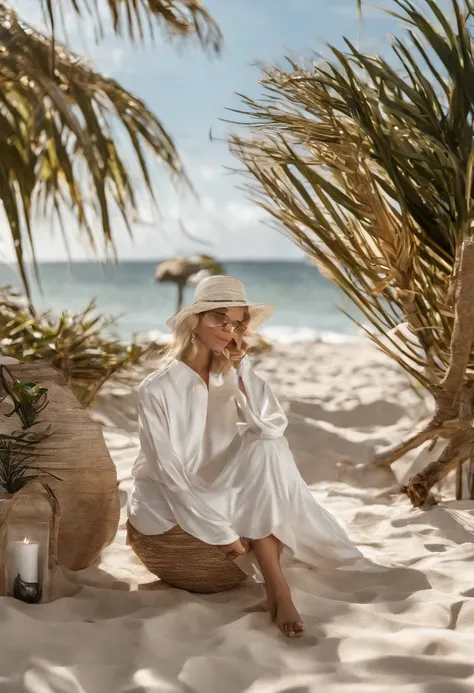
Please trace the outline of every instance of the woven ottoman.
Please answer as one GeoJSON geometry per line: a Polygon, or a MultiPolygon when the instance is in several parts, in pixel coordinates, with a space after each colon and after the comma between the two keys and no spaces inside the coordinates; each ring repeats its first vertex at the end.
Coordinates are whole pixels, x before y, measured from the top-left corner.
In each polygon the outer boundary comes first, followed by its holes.
{"type": "Polygon", "coordinates": [[[154,535],[142,535],[127,521],[127,530],[128,542],[134,552],[150,572],[172,587],[198,593],[216,593],[234,588],[244,581],[247,576],[221,548],[207,544],[187,533],[178,524],[164,534],[154,535]]]}

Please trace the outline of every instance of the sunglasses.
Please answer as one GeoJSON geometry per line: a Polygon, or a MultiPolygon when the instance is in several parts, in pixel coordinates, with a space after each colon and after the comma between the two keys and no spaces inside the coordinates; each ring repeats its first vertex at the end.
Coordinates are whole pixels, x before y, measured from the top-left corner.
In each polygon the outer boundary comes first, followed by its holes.
{"type": "Polygon", "coordinates": [[[205,313],[205,318],[208,326],[212,328],[224,328],[231,327],[233,332],[240,334],[244,334],[247,329],[249,321],[230,321],[225,313],[221,313],[217,311],[209,311],[205,313]]]}

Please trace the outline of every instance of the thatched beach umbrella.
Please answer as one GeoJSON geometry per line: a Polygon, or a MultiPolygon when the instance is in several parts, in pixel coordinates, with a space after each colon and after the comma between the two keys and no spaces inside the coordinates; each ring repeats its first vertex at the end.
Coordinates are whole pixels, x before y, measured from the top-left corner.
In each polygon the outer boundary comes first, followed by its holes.
{"type": "Polygon", "coordinates": [[[225,274],[224,266],[211,257],[206,255],[199,255],[191,257],[178,257],[164,261],[158,265],[155,271],[154,280],[157,283],[167,282],[176,284],[178,293],[177,298],[177,311],[181,310],[183,304],[184,290],[186,285],[195,283],[206,276],[225,274]]]}
{"type": "Polygon", "coordinates": [[[250,185],[260,205],[269,212],[293,239],[356,304],[373,327],[368,336],[433,395],[437,411],[428,425],[376,459],[378,465],[387,465],[426,441],[444,438],[450,442],[439,459],[413,478],[403,490],[417,506],[433,500],[429,489],[452,469],[457,468],[459,479],[462,464],[474,459],[474,240],[471,236],[474,217],[474,43],[470,25],[474,4],[469,0],[452,0],[453,16],[443,10],[436,0],[423,0],[425,14],[410,0],[394,0],[395,11],[407,28],[405,39],[393,38],[393,65],[380,56],[363,54],[346,39],[346,53],[332,47],[332,59],[305,67],[290,61],[288,72],[277,66],[264,69],[261,82],[268,96],[259,100],[243,99],[251,128],[251,137],[232,137],[231,148],[244,163],[257,186],[250,185]]]}

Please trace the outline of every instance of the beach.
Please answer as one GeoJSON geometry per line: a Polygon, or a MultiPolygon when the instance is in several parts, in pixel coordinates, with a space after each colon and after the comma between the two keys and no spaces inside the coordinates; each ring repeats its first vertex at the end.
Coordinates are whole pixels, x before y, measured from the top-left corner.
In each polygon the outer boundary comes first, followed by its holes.
{"type": "Polygon", "coordinates": [[[358,0],[269,2],[204,0],[56,0],[0,2],[1,54],[0,275],[0,588],[1,600],[0,693],[474,693],[474,420],[474,244],[473,227],[474,0],[369,3],[358,0]],[[210,362],[227,348],[236,368],[244,353],[278,396],[289,425],[272,397],[244,362],[234,380],[213,376],[210,362]],[[174,583],[170,573],[190,570],[202,586],[241,584],[222,593],[198,594],[170,587],[149,570],[174,583]],[[138,426],[138,388],[170,352],[179,360],[163,378],[151,376],[143,388],[138,426]],[[321,563],[341,541],[345,564],[321,563]],[[130,539],[149,571],[127,543],[128,507],[133,488],[130,539]],[[212,552],[185,532],[207,541],[228,541],[212,552]],[[350,539],[329,521],[325,509],[338,520],[350,539]],[[239,534],[250,555],[239,555],[239,534]],[[165,532],[148,541],[140,532],[165,532]]]}
{"type": "MultiPolygon", "coordinates": [[[[111,331],[122,341],[129,342],[138,334],[151,333],[160,340],[167,332],[166,321],[176,310],[177,288],[173,283],[153,283],[154,271],[161,261],[123,261],[114,266],[90,262],[53,262],[40,264],[41,289],[33,284],[33,302],[37,311],[51,311],[54,316],[59,316],[64,311],[80,311],[94,298],[100,314],[118,319],[111,331]]],[[[364,321],[363,317],[335,284],[327,280],[309,262],[295,261],[222,261],[225,272],[240,279],[245,285],[249,300],[266,302],[276,307],[276,312],[263,327],[263,334],[279,341],[309,341],[320,338],[338,341],[351,338],[358,333],[358,328],[339,308],[343,308],[357,320],[364,321]]],[[[16,287],[21,286],[20,278],[11,266],[0,265],[1,280],[16,287]]],[[[185,304],[192,301],[194,286],[187,286],[184,293],[185,304]]]]}
{"type": "Polygon", "coordinates": [[[317,500],[340,519],[366,558],[350,569],[330,570],[284,561],[286,575],[307,628],[305,636],[294,642],[283,637],[266,614],[263,587],[251,580],[235,590],[215,595],[194,595],[159,584],[138,561],[125,543],[126,498],[131,486],[131,467],[137,451],[136,392],[123,384],[109,381],[100,393],[92,415],[103,425],[105,438],[117,468],[122,500],[122,519],[116,541],[104,551],[100,564],[67,576],[67,596],[52,603],[32,607],[7,598],[0,603],[3,636],[0,657],[0,691],[7,693],[312,693],[383,693],[399,689],[407,693],[443,693],[471,691],[474,685],[472,618],[474,600],[469,565],[474,558],[472,502],[454,501],[451,479],[442,488],[444,501],[429,511],[415,510],[397,490],[404,478],[427,459],[414,452],[388,469],[377,469],[371,464],[375,451],[399,440],[429,413],[430,402],[392,361],[363,339],[356,343],[328,344],[321,341],[275,345],[271,353],[254,357],[255,368],[274,386],[290,418],[287,435],[299,469],[317,500]]]}

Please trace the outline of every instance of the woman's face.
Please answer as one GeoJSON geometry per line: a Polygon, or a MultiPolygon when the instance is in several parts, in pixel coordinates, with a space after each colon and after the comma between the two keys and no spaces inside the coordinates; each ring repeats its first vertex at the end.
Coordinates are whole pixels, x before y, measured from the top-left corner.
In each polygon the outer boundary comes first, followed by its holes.
{"type": "Polygon", "coordinates": [[[210,349],[216,352],[222,352],[233,339],[239,339],[245,334],[249,321],[249,316],[245,307],[231,307],[229,308],[216,308],[215,310],[202,313],[200,321],[195,333],[197,338],[206,346],[210,349]]]}

